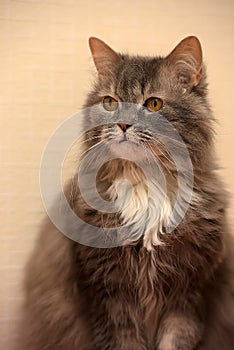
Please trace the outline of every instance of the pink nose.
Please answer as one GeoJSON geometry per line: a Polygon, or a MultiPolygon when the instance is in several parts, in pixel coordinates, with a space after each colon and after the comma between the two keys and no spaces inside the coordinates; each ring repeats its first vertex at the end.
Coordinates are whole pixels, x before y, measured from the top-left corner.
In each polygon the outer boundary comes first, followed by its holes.
{"type": "Polygon", "coordinates": [[[131,127],[131,125],[126,123],[121,123],[123,122],[117,124],[123,131],[124,133],[127,129],[127,128],[131,127]]]}

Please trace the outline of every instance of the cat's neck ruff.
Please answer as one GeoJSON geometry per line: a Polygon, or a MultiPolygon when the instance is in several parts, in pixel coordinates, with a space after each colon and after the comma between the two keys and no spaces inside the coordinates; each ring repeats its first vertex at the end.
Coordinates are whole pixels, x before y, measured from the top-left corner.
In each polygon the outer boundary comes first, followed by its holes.
{"type": "MultiPolygon", "coordinates": [[[[159,234],[163,234],[163,228],[167,226],[172,212],[172,208],[170,200],[159,185],[159,184],[149,179],[147,183],[140,172],[138,173],[135,167],[130,163],[125,163],[122,172],[117,175],[108,190],[108,192],[112,200],[115,200],[123,224],[130,225],[133,229],[135,235],[137,230],[139,236],[143,236],[144,246],[150,251],[154,246],[162,243],[159,238],[159,234]],[[150,186],[151,191],[148,190],[150,186]]],[[[114,176],[113,175],[110,171],[110,176],[114,176]]]]}

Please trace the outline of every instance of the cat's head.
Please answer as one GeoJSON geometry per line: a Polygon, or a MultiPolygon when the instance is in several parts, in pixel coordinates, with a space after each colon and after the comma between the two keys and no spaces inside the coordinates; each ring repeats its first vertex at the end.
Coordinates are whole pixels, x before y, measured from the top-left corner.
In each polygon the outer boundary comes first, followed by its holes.
{"type": "MultiPolygon", "coordinates": [[[[206,97],[207,89],[205,69],[203,62],[201,45],[197,37],[191,36],[181,41],[167,57],[155,57],[133,56],[117,53],[102,41],[96,38],[90,38],[89,42],[94,61],[98,74],[98,79],[86,102],[85,106],[101,105],[98,113],[102,113],[111,124],[115,110],[120,109],[123,103],[131,103],[143,108],[145,112],[141,111],[137,122],[142,125],[143,132],[152,131],[147,129],[149,125],[148,120],[150,115],[159,114],[169,121],[178,132],[187,146],[195,168],[201,168],[210,162],[205,157],[212,139],[211,114],[206,97]]],[[[116,133],[130,133],[132,124],[125,120],[130,116],[121,112],[121,121],[116,128],[116,133]]]]}
{"type": "MultiPolygon", "coordinates": [[[[212,117],[206,97],[207,89],[205,68],[203,62],[201,45],[197,37],[191,36],[181,41],[167,57],[155,57],[133,56],[117,53],[101,40],[92,37],[89,41],[90,47],[98,74],[97,81],[86,102],[85,107],[95,105],[100,107],[95,113],[103,114],[105,122],[113,126],[112,133],[121,139],[123,134],[132,134],[135,139],[140,138],[138,131],[143,135],[152,134],[157,128],[156,122],[152,124],[153,116],[161,116],[170,123],[180,135],[189,151],[195,170],[202,169],[208,165],[210,158],[210,145],[212,141],[212,128],[211,123],[212,117]],[[137,123],[129,121],[128,117],[135,117],[130,113],[137,114],[137,123]],[[136,108],[131,109],[122,107],[132,103],[136,108]],[[120,117],[116,123],[113,117],[119,111],[120,117]]],[[[160,153],[160,147],[155,145],[154,149],[160,153]]],[[[86,118],[88,124],[90,119],[86,118]]]]}

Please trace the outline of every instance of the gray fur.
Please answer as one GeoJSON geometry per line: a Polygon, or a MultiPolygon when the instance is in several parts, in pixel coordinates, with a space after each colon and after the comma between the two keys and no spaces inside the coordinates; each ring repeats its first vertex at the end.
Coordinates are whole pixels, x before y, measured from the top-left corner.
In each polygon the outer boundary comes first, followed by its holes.
{"type": "MultiPolygon", "coordinates": [[[[143,236],[132,244],[114,248],[95,248],[81,245],[68,239],[59,232],[47,218],[42,225],[40,234],[34,251],[27,266],[25,282],[25,305],[21,330],[22,340],[19,348],[23,350],[212,350],[234,350],[234,333],[233,242],[227,223],[226,213],[227,207],[227,195],[222,183],[215,172],[217,168],[213,146],[213,116],[207,100],[207,88],[205,68],[203,65],[201,79],[197,77],[198,84],[191,83],[195,69],[193,60],[189,60],[176,65],[171,56],[155,58],[112,54],[116,61],[113,66],[108,65],[106,75],[102,71],[93,89],[88,96],[85,107],[101,103],[104,96],[113,94],[123,101],[131,103],[139,103],[149,96],[161,97],[166,105],[160,112],[177,129],[187,146],[194,168],[194,193],[199,199],[189,207],[184,219],[172,233],[159,236],[163,244],[155,246],[149,252],[143,245],[143,236]]],[[[83,220],[99,227],[103,225],[111,227],[121,225],[121,215],[107,214],[95,211],[84,202],[74,179],[67,187],[66,191],[72,208],[83,220]]],[[[97,181],[98,189],[106,199],[111,199],[108,190],[124,169],[129,169],[129,175],[138,172],[139,180],[144,181],[142,174],[127,161],[116,160],[109,163],[100,171],[97,181]]],[[[175,169],[168,169],[165,163],[165,171],[170,181],[175,174],[175,169]]],[[[87,151],[96,141],[85,142],[87,151]]],[[[86,115],[84,123],[89,125],[91,115],[86,115]]],[[[93,135],[102,133],[102,128],[93,131],[93,135]]]]}

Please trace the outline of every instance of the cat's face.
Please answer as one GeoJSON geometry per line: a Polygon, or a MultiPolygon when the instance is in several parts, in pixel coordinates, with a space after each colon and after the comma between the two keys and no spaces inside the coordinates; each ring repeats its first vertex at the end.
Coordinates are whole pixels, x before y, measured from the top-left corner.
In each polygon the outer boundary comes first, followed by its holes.
{"type": "MultiPolygon", "coordinates": [[[[208,155],[208,151],[211,140],[211,122],[210,111],[206,101],[206,88],[204,68],[202,62],[202,53],[199,41],[194,37],[189,37],[183,40],[166,58],[158,57],[154,58],[137,56],[121,55],[115,52],[99,39],[90,38],[90,46],[98,73],[98,81],[87,99],[86,106],[96,105],[96,112],[105,127],[98,127],[100,139],[96,138],[94,143],[104,139],[111,141],[109,146],[116,155],[125,153],[133,156],[137,154],[139,160],[146,157],[145,148],[158,157],[164,157],[166,151],[164,145],[155,135],[165,132],[167,128],[166,120],[178,132],[189,151],[194,167],[202,167],[206,162],[204,155],[208,155]]],[[[93,118],[92,111],[86,120],[89,124],[93,118]]]]}

